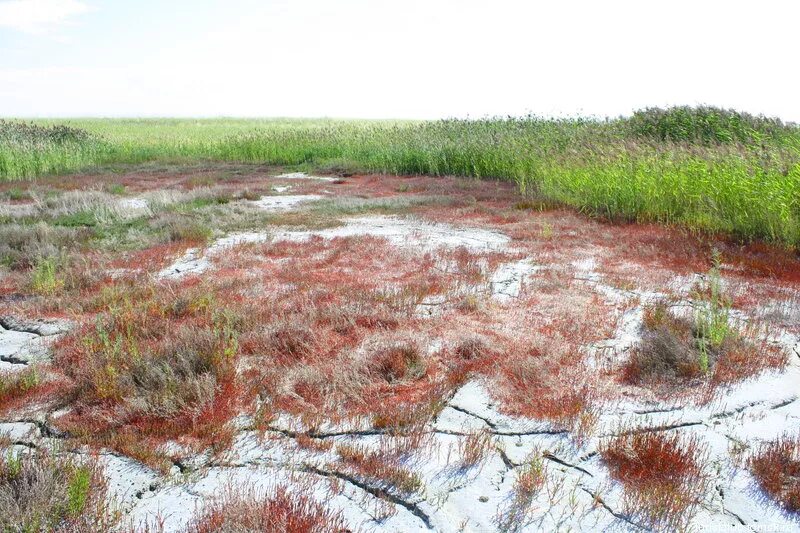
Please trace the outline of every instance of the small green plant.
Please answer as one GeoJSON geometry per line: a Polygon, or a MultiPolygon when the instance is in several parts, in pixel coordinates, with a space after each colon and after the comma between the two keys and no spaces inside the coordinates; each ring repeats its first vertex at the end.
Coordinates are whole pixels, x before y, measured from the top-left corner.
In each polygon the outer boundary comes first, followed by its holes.
{"type": "Polygon", "coordinates": [[[107,531],[112,530],[120,517],[111,509],[106,500],[106,487],[98,466],[93,460],[78,462],[65,456],[42,452],[13,454],[7,453],[0,456],[0,531],[33,533],[46,532],[60,532],[107,531]]]}
{"type": "Polygon", "coordinates": [[[53,219],[52,224],[56,226],[73,227],[93,227],[98,225],[97,214],[91,210],[84,210],[73,213],[57,217],[53,219]]]}
{"type": "Polygon", "coordinates": [[[56,260],[52,258],[43,258],[34,267],[31,272],[31,289],[34,293],[46,296],[51,296],[59,292],[63,288],[65,281],[58,275],[59,266],[56,260]]]}
{"type": "Polygon", "coordinates": [[[695,312],[694,323],[695,334],[700,355],[700,367],[704,374],[709,372],[709,353],[712,348],[716,349],[720,347],[727,338],[734,334],[729,324],[730,304],[723,293],[720,270],[721,264],[721,254],[715,249],[712,255],[712,267],[708,274],[708,280],[706,286],[707,302],[695,312]]]}
{"type": "Polygon", "coordinates": [[[548,223],[544,223],[541,230],[541,235],[543,239],[547,239],[548,240],[553,238],[554,234],[554,229],[552,224],[548,223]]]}
{"type": "Polygon", "coordinates": [[[30,194],[25,190],[19,187],[14,187],[10,189],[6,192],[7,198],[12,201],[18,201],[30,198],[30,194]]]}
{"type": "Polygon", "coordinates": [[[124,195],[126,191],[126,187],[122,184],[118,183],[107,183],[104,188],[106,192],[116,195],[124,195]]]}
{"type": "Polygon", "coordinates": [[[88,468],[84,467],[77,467],[73,473],[72,477],[69,481],[67,489],[68,500],[67,505],[67,511],[72,516],[79,516],[84,509],[88,500],[90,491],[90,485],[92,474],[88,468]]]}

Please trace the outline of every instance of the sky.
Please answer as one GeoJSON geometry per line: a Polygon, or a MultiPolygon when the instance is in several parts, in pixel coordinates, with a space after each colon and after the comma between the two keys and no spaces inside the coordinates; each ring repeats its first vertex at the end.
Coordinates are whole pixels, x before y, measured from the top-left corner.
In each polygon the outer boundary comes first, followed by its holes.
{"type": "Polygon", "coordinates": [[[484,0],[0,0],[0,117],[187,116],[407,118],[473,117],[534,114],[549,116],[619,116],[647,106],[711,104],[800,122],[800,71],[798,67],[800,2],[769,0],[484,0]]]}

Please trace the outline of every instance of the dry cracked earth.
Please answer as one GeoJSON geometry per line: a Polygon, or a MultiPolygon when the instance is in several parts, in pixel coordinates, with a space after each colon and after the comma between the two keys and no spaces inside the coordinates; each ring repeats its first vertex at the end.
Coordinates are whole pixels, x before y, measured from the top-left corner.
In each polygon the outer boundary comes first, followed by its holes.
{"type": "Polygon", "coordinates": [[[602,222],[519,195],[509,183],[442,178],[357,175],[323,177],[250,166],[154,168],[40,179],[0,202],[6,265],[0,273],[0,442],[7,457],[43,455],[91,463],[118,531],[234,531],[282,492],[316,518],[317,531],[636,531],[684,529],[706,531],[800,531],[790,491],[800,492],[796,453],[777,465],[760,462],[771,442],[796,435],[800,416],[800,261],[791,252],[696,235],[657,225],[602,222]],[[766,467],[789,472],[776,489],[763,480],[766,467]]]}

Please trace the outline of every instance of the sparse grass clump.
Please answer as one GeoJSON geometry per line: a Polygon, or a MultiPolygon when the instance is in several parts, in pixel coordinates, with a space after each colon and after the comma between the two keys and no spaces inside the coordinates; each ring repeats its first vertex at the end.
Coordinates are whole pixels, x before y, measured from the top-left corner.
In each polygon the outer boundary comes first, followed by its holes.
{"type": "Polygon", "coordinates": [[[703,468],[707,453],[695,435],[685,436],[677,432],[623,432],[618,436],[601,443],[600,453],[613,478],[620,482],[625,490],[626,506],[631,513],[642,516],[655,525],[666,528],[679,527],[690,518],[695,508],[701,503],[708,486],[708,477],[703,468]]]}
{"type": "Polygon", "coordinates": [[[783,436],[773,441],[765,443],[758,447],[748,460],[748,466],[758,481],[762,489],[772,498],[790,512],[800,513],[800,436],[783,436]]]}
{"type": "Polygon", "coordinates": [[[459,469],[466,470],[481,465],[486,461],[493,447],[493,439],[491,434],[487,431],[475,431],[470,433],[463,439],[459,439],[459,469]]]}
{"type": "Polygon", "coordinates": [[[22,453],[15,456],[6,451],[0,458],[0,527],[3,531],[58,532],[64,533],[106,531],[113,527],[117,519],[106,501],[105,482],[97,465],[91,461],[80,463],[74,460],[45,453],[22,453]]]}
{"type": "Polygon", "coordinates": [[[514,487],[514,499],[518,507],[523,508],[527,508],[531,503],[533,499],[542,488],[546,479],[546,469],[540,452],[534,452],[528,458],[524,464],[517,469],[514,487]]]}
{"type": "Polygon", "coordinates": [[[495,519],[500,531],[516,532],[524,529],[529,522],[529,517],[534,501],[544,487],[547,479],[547,470],[540,450],[534,450],[526,459],[524,463],[516,469],[513,489],[505,507],[499,511],[495,519]]]}
{"type": "Polygon", "coordinates": [[[327,509],[305,490],[291,490],[282,485],[269,492],[259,491],[252,489],[235,491],[230,489],[220,498],[202,508],[199,516],[190,523],[187,529],[187,533],[204,533],[258,531],[264,533],[335,533],[349,531],[354,531],[342,517],[340,513],[327,509]]]}
{"type": "Polygon", "coordinates": [[[199,244],[203,245],[209,242],[212,238],[214,233],[213,229],[199,221],[178,218],[168,223],[169,240],[172,242],[185,242],[199,244]]]}

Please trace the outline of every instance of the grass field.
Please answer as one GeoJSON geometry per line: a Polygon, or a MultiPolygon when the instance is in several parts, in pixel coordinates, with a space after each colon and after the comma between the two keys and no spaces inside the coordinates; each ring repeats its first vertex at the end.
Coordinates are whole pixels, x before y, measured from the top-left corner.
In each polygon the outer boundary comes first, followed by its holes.
{"type": "Polygon", "coordinates": [[[744,240],[762,239],[795,248],[800,244],[800,128],[771,119],[713,108],[674,108],[666,110],[651,109],[635,113],[631,118],[613,120],[516,118],[425,122],[396,121],[185,119],[86,119],[24,123],[13,121],[0,124],[0,180],[12,180],[121,164],[195,162],[204,160],[266,163],[344,172],[472,176],[515,181],[532,200],[569,205],[592,215],[621,220],[652,221],[685,226],[693,230],[725,233],[744,240]]]}

